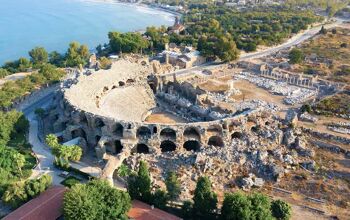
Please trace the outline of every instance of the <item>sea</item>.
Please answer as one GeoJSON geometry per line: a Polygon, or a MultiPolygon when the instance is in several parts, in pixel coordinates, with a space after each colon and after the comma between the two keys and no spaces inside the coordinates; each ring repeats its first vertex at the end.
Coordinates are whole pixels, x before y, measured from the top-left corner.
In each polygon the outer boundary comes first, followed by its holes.
{"type": "Polygon", "coordinates": [[[70,42],[76,41],[82,44],[86,44],[91,50],[100,44],[108,43],[108,32],[113,31],[125,32],[132,31],[140,31],[144,30],[149,26],[159,26],[164,25],[169,26],[174,23],[174,15],[163,11],[139,5],[119,3],[113,0],[0,0],[0,66],[6,62],[23,57],[28,57],[28,51],[37,46],[45,47],[49,52],[55,50],[61,53],[65,52],[70,42]]]}

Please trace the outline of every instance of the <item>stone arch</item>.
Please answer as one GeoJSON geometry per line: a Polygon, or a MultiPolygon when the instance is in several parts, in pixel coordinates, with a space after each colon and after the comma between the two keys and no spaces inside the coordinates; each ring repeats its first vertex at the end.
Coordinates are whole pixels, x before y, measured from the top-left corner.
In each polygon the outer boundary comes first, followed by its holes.
{"type": "Polygon", "coordinates": [[[81,128],[79,128],[71,131],[72,139],[79,137],[84,138],[86,140],[87,140],[87,136],[85,131],[81,128]]]}
{"type": "Polygon", "coordinates": [[[113,154],[115,154],[115,148],[111,142],[106,142],[103,144],[105,149],[106,153],[113,154]]]}
{"type": "Polygon", "coordinates": [[[134,83],[136,81],[133,79],[127,79],[126,83],[131,84],[129,83],[134,83]]]}
{"type": "Polygon", "coordinates": [[[123,150],[123,145],[122,145],[120,140],[116,140],[115,143],[115,153],[118,154],[123,150]]]}
{"type": "Polygon", "coordinates": [[[187,127],[184,131],[183,135],[185,135],[183,136],[189,139],[194,139],[198,141],[202,140],[201,139],[201,137],[199,129],[194,127],[187,127]]]}
{"type": "Polygon", "coordinates": [[[210,125],[207,129],[207,132],[211,133],[215,133],[221,135],[223,133],[222,128],[221,126],[217,124],[212,124],[214,125],[210,125]]]}
{"type": "Polygon", "coordinates": [[[185,150],[190,151],[191,151],[191,150],[196,152],[200,151],[200,142],[195,140],[188,140],[190,141],[186,141],[183,146],[185,150]]]}
{"type": "Polygon", "coordinates": [[[150,138],[151,136],[151,131],[148,127],[144,126],[142,126],[138,128],[136,134],[138,138],[150,138]]]}
{"type": "Polygon", "coordinates": [[[95,127],[101,129],[104,125],[105,127],[105,124],[102,119],[98,118],[96,118],[95,121],[95,127]]]}
{"type": "Polygon", "coordinates": [[[96,144],[100,141],[101,137],[102,136],[96,135],[95,138],[95,142],[96,144]]]}
{"type": "Polygon", "coordinates": [[[211,136],[208,141],[208,145],[214,146],[223,147],[224,145],[223,139],[219,136],[211,136]]]}
{"type": "Polygon", "coordinates": [[[233,132],[231,135],[231,139],[241,139],[243,137],[243,133],[241,132],[235,131],[237,132],[233,132]]]}
{"type": "Polygon", "coordinates": [[[147,82],[154,94],[156,94],[158,85],[158,80],[156,76],[154,75],[150,75],[148,76],[147,77],[147,82]]]}
{"type": "Polygon", "coordinates": [[[163,129],[162,129],[160,133],[160,137],[164,140],[176,140],[176,131],[174,129],[170,128],[165,128],[163,129]]]}
{"type": "Polygon", "coordinates": [[[165,140],[163,141],[162,141],[160,146],[161,150],[161,152],[168,152],[175,151],[176,149],[176,144],[173,142],[169,140],[165,140]]]}
{"type": "Polygon", "coordinates": [[[122,137],[123,135],[124,128],[122,124],[118,123],[116,123],[113,130],[113,134],[117,136],[122,137]]]}
{"type": "Polygon", "coordinates": [[[88,121],[86,116],[83,112],[80,116],[80,121],[79,119],[80,123],[86,123],[87,125],[88,121]]]}
{"type": "Polygon", "coordinates": [[[149,148],[146,144],[140,143],[138,144],[137,144],[136,148],[136,152],[139,153],[147,154],[150,153],[149,148]]]}

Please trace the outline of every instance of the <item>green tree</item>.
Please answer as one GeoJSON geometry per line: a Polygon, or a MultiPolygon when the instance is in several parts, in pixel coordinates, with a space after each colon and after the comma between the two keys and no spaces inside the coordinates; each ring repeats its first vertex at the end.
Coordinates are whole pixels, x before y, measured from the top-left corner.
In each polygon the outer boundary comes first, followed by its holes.
{"type": "Polygon", "coordinates": [[[48,62],[48,52],[44,49],[46,48],[40,47],[35,47],[35,48],[30,51],[29,50],[29,55],[31,58],[31,60],[34,65],[43,64],[48,62]]]}
{"type": "Polygon", "coordinates": [[[223,36],[219,37],[218,44],[218,56],[222,61],[227,62],[233,61],[239,58],[239,51],[236,46],[236,44],[230,35],[226,34],[226,36],[223,36]]]}
{"type": "Polygon", "coordinates": [[[148,202],[150,201],[151,191],[151,181],[147,163],[143,161],[140,161],[138,172],[137,174],[131,174],[129,178],[128,179],[128,189],[130,196],[134,199],[139,199],[143,201],[148,202]]]}
{"type": "Polygon", "coordinates": [[[225,194],[225,196],[221,210],[221,218],[224,220],[247,220],[252,219],[251,216],[252,215],[251,210],[252,207],[251,202],[248,197],[244,194],[240,192],[235,192],[237,193],[233,193],[225,194]]]}
{"type": "Polygon", "coordinates": [[[2,201],[5,203],[10,205],[11,207],[16,208],[23,204],[24,202],[28,200],[28,196],[24,188],[24,183],[21,182],[17,182],[8,186],[2,197],[2,201]]]}
{"type": "Polygon", "coordinates": [[[251,202],[251,217],[252,219],[261,220],[271,220],[273,219],[270,208],[271,207],[271,203],[269,198],[267,196],[260,193],[254,193],[254,194],[249,197],[249,198],[251,202]]]}
{"type": "Polygon", "coordinates": [[[58,139],[56,135],[52,134],[48,134],[45,139],[46,144],[50,147],[53,148],[58,148],[59,146],[58,139]]]}
{"type": "Polygon", "coordinates": [[[156,190],[152,196],[152,202],[154,205],[156,207],[163,210],[167,208],[166,207],[168,201],[168,197],[167,193],[163,190],[157,189],[159,190],[156,190]]]}
{"type": "Polygon", "coordinates": [[[281,220],[289,220],[291,217],[291,206],[287,203],[281,200],[274,200],[271,205],[272,214],[276,219],[281,220]]]}
{"type": "Polygon", "coordinates": [[[192,219],[193,215],[193,204],[192,202],[187,200],[188,201],[184,201],[182,206],[181,208],[181,212],[183,219],[192,219]]]}
{"type": "Polygon", "coordinates": [[[117,172],[120,177],[126,177],[130,175],[131,174],[131,170],[129,169],[127,165],[123,164],[118,168],[118,171],[117,172]]]}
{"type": "Polygon", "coordinates": [[[80,65],[84,66],[86,65],[90,55],[88,48],[86,45],[81,45],[77,42],[73,42],[71,43],[70,44],[68,50],[65,57],[65,65],[69,67],[77,67],[80,65]]]}
{"type": "Polygon", "coordinates": [[[101,57],[99,60],[100,66],[101,69],[105,69],[106,70],[110,68],[111,68],[112,64],[111,60],[109,60],[109,59],[105,57],[101,57]]]}
{"type": "Polygon", "coordinates": [[[176,200],[178,199],[181,192],[180,183],[175,172],[172,171],[168,173],[167,177],[165,182],[168,194],[170,200],[176,200]]]}
{"type": "Polygon", "coordinates": [[[61,54],[56,51],[54,51],[50,53],[49,56],[49,63],[58,67],[62,66],[63,64],[64,58],[61,54]]]}
{"type": "Polygon", "coordinates": [[[3,78],[10,74],[9,71],[5,70],[7,69],[1,68],[0,69],[0,78],[3,78]]]}
{"type": "Polygon", "coordinates": [[[288,61],[292,64],[298,64],[302,62],[304,58],[304,55],[302,51],[298,49],[295,48],[293,49],[289,52],[289,57],[290,61],[288,61]]]}
{"type": "Polygon", "coordinates": [[[126,215],[127,211],[131,208],[131,200],[129,195],[125,192],[119,190],[109,185],[109,183],[103,180],[93,180],[85,184],[77,184],[72,187],[71,190],[67,191],[64,196],[63,206],[64,218],[68,220],[82,220],[105,219],[127,219],[126,215]]]}
{"type": "Polygon", "coordinates": [[[80,160],[83,153],[82,148],[80,146],[74,145],[72,146],[68,146],[68,147],[70,150],[69,155],[69,159],[73,161],[78,161],[80,160]]]}
{"type": "Polygon", "coordinates": [[[15,72],[25,72],[32,67],[32,63],[26,58],[20,57],[22,58],[19,58],[17,66],[17,71],[15,72]]]}
{"type": "Polygon", "coordinates": [[[148,40],[144,38],[141,34],[137,33],[133,33],[129,32],[125,33],[114,32],[110,32],[108,35],[109,39],[109,43],[112,50],[112,52],[116,52],[117,53],[121,52],[130,53],[140,53],[142,49],[144,49],[148,48],[149,44],[148,40]]]}
{"type": "Polygon", "coordinates": [[[212,191],[211,187],[211,183],[208,177],[200,177],[197,182],[196,189],[195,189],[193,201],[194,201],[193,209],[195,215],[201,218],[208,219],[212,218],[213,214],[217,207],[217,195],[212,191]]]}
{"type": "Polygon", "coordinates": [[[24,155],[23,155],[19,153],[15,153],[13,156],[13,161],[16,165],[17,169],[18,169],[21,176],[23,176],[22,169],[22,168],[25,164],[26,161],[24,155]]]}
{"type": "Polygon", "coordinates": [[[7,188],[2,197],[2,200],[6,203],[10,205],[14,208],[16,208],[23,204],[29,200],[36,197],[37,196],[41,193],[45,191],[52,183],[52,177],[46,174],[37,179],[32,179],[25,182],[18,182],[14,183],[7,187],[7,188]]]}
{"type": "Polygon", "coordinates": [[[63,70],[59,69],[54,66],[50,64],[45,64],[40,67],[39,74],[43,76],[46,80],[52,83],[58,82],[65,74],[65,73],[63,70]]]}

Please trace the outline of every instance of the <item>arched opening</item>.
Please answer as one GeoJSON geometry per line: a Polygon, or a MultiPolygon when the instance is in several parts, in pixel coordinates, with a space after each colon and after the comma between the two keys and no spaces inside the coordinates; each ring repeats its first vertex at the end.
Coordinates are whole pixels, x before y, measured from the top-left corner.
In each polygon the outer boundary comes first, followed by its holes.
{"type": "Polygon", "coordinates": [[[153,133],[156,134],[158,130],[156,126],[154,127],[153,128],[153,133]]]}
{"type": "Polygon", "coordinates": [[[257,125],[252,127],[251,126],[251,131],[255,133],[259,132],[260,128],[261,127],[257,125]]]}
{"type": "Polygon", "coordinates": [[[73,139],[79,137],[81,137],[85,139],[86,141],[87,139],[86,132],[81,128],[74,130],[71,132],[72,138],[73,139]]]}
{"type": "Polygon", "coordinates": [[[243,136],[244,135],[240,132],[235,132],[231,134],[231,139],[241,139],[243,136]]]}
{"type": "Polygon", "coordinates": [[[80,119],[80,123],[86,123],[87,125],[88,121],[87,118],[85,114],[81,114],[80,119]]]}
{"type": "Polygon", "coordinates": [[[104,145],[106,152],[110,154],[114,154],[115,152],[115,150],[113,146],[110,142],[106,142],[105,144],[104,142],[104,145]]]}
{"type": "Polygon", "coordinates": [[[138,128],[137,131],[137,137],[140,138],[150,138],[151,136],[151,131],[148,127],[142,126],[138,128]]]}
{"type": "Polygon", "coordinates": [[[145,144],[144,144],[140,143],[142,144],[137,144],[137,145],[136,149],[137,153],[148,154],[149,152],[149,147],[145,144]]]}
{"type": "Polygon", "coordinates": [[[217,136],[213,136],[211,137],[210,137],[208,141],[208,145],[222,147],[224,146],[224,143],[221,137],[217,136]]]}
{"type": "Polygon", "coordinates": [[[174,142],[168,140],[164,140],[166,141],[161,142],[161,146],[160,147],[162,152],[168,152],[175,151],[176,149],[176,144],[175,146],[174,142]]]}
{"type": "Polygon", "coordinates": [[[161,138],[165,139],[166,140],[170,140],[168,139],[175,140],[176,140],[176,134],[175,130],[174,130],[170,128],[164,128],[160,133],[161,138]]]}
{"type": "Polygon", "coordinates": [[[124,128],[120,123],[118,123],[115,125],[114,132],[113,130],[114,135],[119,136],[117,137],[121,137],[123,136],[123,132],[124,128]]]}
{"type": "Polygon", "coordinates": [[[98,118],[96,119],[94,125],[95,123],[95,128],[99,130],[101,132],[102,127],[105,126],[104,122],[100,119],[98,118]]]}
{"type": "Polygon", "coordinates": [[[222,127],[219,125],[210,125],[207,130],[208,133],[211,133],[222,134],[222,127]]]}
{"type": "Polygon", "coordinates": [[[121,87],[125,85],[125,82],[121,81],[118,82],[118,83],[120,87],[121,87]]]}
{"type": "Polygon", "coordinates": [[[200,133],[197,128],[191,127],[187,127],[189,128],[186,128],[183,135],[188,138],[191,139],[195,139],[199,141],[200,141],[201,138],[200,133]]]}
{"type": "Polygon", "coordinates": [[[198,152],[200,149],[200,143],[198,141],[190,140],[191,141],[186,141],[183,146],[187,151],[193,151],[198,152]]]}
{"type": "Polygon", "coordinates": [[[157,85],[153,82],[148,82],[149,85],[154,94],[157,92],[157,85]]]}
{"type": "Polygon", "coordinates": [[[136,81],[132,79],[127,79],[126,83],[131,84],[129,83],[134,83],[136,81]]]}
{"type": "Polygon", "coordinates": [[[120,140],[116,140],[115,142],[115,146],[116,152],[114,153],[118,154],[122,151],[123,147],[120,140]]]}
{"type": "Polygon", "coordinates": [[[102,136],[96,135],[95,138],[95,142],[96,144],[100,141],[101,137],[102,136]]]}

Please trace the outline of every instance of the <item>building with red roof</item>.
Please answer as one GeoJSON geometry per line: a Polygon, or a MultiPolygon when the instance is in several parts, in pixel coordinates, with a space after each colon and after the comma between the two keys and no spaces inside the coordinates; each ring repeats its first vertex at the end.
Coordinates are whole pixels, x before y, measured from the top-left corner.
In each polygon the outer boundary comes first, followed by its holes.
{"type": "Polygon", "coordinates": [[[37,197],[29,201],[12,212],[8,215],[3,218],[3,220],[55,220],[62,216],[63,200],[64,193],[67,189],[62,186],[55,186],[48,189],[37,197]]]}

